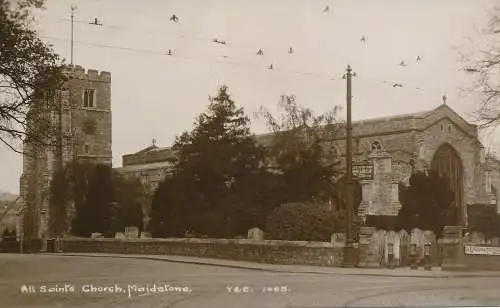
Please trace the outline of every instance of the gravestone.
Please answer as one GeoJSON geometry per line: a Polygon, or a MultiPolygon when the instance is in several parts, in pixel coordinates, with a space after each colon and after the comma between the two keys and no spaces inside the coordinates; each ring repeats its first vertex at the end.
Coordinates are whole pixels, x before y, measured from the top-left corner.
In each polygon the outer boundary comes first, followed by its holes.
{"type": "Polygon", "coordinates": [[[139,236],[139,231],[138,227],[132,226],[128,226],[130,227],[125,227],[125,237],[128,239],[137,239],[139,236]]]}
{"type": "Polygon", "coordinates": [[[412,244],[416,244],[416,250],[417,262],[419,262],[423,259],[424,253],[424,244],[425,242],[424,231],[418,228],[414,228],[411,233],[410,238],[410,243],[412,244]]]}
{"type": "Polygon", "coordinates": [[[140,237],[142,239],[151,238],[151,233],[149,232],[141,232],[140,237]]]}
{"type": "MultiPolygon", "coordinates": [[[[393,250],[393,258],[392,263],[397,262],[393,259],[397,256],[396,249],[396,244],[395,242],[396,234],[394,231],[390,231],[385,233],[384,250],[384,255],[383,264],[388,265],[389,265],[389,244],[392,244],[393,250]]],[[[399,254],[399,249],[398,252],[399,254]]]]}
{"type": "Polygon", "coordinates": [[[103,237],[101,233],[95,232],[93,233],[91,233],[91,238],[101,238],[103,237]]]}
{"type": "Polygon", "coordinates": [[[346,237],[345,233],[333,233],[331,236],[331,243],[333,247],[345,247],[346,237]]]}
{"type": "Polygon", "coordinates": [[[385,255],[386,231],[384,230],[378,230],[373,234],[373,239],[374,251],[376,251],[378,263],[381,265],[384,263],[385,259],[385,255]]]}
{"type": "Polygon", "coordinates": [[[260,228],[256,227],[252,228],[253,229],[248,230],[248,233],[247,238],[253,240],[260,241],[264,240],[264,233],[260,228]]]}
{"type": "Polygon", "coordinates": [[[408,264],[409,252],[409,237],[408,233],[404,230],[402,230],[398,232],[399,238],[399,266],[405,266],[408,264]]]}
{"type": "Polygon", "coordinates": [[[474,231],[472,234],[472,241],[470,241],[474,244],[483,244],[485,242],[485,238],[483,234],[479,232],[474,231]]]}

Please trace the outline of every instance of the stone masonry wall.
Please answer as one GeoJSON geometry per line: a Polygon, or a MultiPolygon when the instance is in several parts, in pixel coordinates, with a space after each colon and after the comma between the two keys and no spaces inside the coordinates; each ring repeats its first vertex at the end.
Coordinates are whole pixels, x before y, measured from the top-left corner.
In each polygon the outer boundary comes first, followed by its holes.
{"type": "MultiPolygon", "coordinates": [[[[430,165],[434,155],[438,148],[445,143],[449,143],[459,154],[462,161],[463,171],[463,187],[464,205],[474,203],[478,195],[478,191],[476,183],[481,183],[481,178],[476,178],[480,175],[478,174],[479,164],[479,148],[478,141],[457,126],[448,119],[445,118],[437,122],[432,126],[427,129],[424,133],[424,146],[423,153],[425,161],[430,165]]],[[[464,206],[463,217],[467,216],[464,206]]]]}
{"type": "Polygon", "coordinates": [[[64,251],[68,253],[111,253],[173,255],[178,255],[208,258],[215,258],[275,264],[331,266],[340,266],[342,262],[343,251],[342,247],[333,247],[331,243],[309,242],[267,241],[213,239],[150,239],[128,240],[106,239],[66,239],[64,243],[64,251]]]}

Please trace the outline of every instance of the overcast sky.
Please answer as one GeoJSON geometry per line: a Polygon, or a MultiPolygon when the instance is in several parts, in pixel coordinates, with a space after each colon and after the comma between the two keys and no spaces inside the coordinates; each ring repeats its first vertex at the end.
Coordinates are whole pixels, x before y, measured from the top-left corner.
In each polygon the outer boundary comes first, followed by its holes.
{"type": "MultiPolygon", "coordinates": [[[[497,0],[251,0],[148,0],[142,1],[104,0],[48,0],[45,11],[39,13],[37,27],[42,38],[53,45],[56,52],[70,61],[70,4],[76,4],[74,63],[88,68],[109,71],[112,75],[113,166],[120,166],[122,155],[135,152],[149,145],[154,137],[159,146],[169,146],[182,131],[191,128],[195,117],[206,108],[209,95],[215,95],[219,86],[226,83],[235,101],[250,115],[262,105],[274,110],[282,94],[295,94],[300,104],[310,107],[319,113],[329,110],[335,105],[345,106],[345,82],[341,77],[348,63],[358,75],[353,81],[353,119],[362,119],[433,109],[442,103],[441,96],[446,93],[448,104],[467,119],[477,105],[477,97],[461,94],[460,88],[474,79],[460,70],[459,51],[468,50],[471,44],[468,39],[478,40],[478,31],[486,25],[489,13],[497,0]],[[90,25],[89,21],[97,17],[103,26],[90,25]],[[177,23],[168,21],[173,13],[180,19],[177,23]],[[212,43],[213,38],[226,41],[226,45],[212,43]],[[257,49],[263,49],[264,56],[256,56],[257,49]],[[401,83],[403,88],[392,88],[393,83],[401,83]],[[175,56],[164,55],[169,48],[175,56]],[[271,63],[275,70],[266,70],[271,63]],[[398,66],[404,60],[407,67],[398,66]],[[292,46],[294,54],[287,53],[292,46]],[[359,41],[364,35],[366,42],[359,41]]],[[[1,166],[0,190],[18,193],[22,162],[21,157],[0,145],[1,166]]],[[[256,133],[265,132],[265,125],[255,120],[252,126],[256,133]]]]}

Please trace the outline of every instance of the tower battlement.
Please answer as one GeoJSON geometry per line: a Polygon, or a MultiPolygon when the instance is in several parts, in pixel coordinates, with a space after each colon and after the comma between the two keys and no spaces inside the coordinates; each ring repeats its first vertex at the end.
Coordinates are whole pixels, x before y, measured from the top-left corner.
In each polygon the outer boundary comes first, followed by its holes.
{"type": "Polygon", "coordinates": [[[100,71],[92,69],[87,69],[87,70],[83,67],[78,65],[74,66],[68,65],[65,70],[65,72],[69,78],[74,79],[93,81],[105,82],[110,83],[111,81],[111,73],[106,71],[100,71]]]}

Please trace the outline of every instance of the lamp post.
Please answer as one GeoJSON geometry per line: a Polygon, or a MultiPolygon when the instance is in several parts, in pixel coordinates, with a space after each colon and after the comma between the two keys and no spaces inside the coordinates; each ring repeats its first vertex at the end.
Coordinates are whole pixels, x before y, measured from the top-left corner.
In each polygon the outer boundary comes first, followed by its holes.
{"type": "Polygon", "coordinates": [[[353,210],[354,206],[352,165],[352,123],[351,114],[352,96],[351,92],[352,84],[352,77],[357,75],[353,73],[349,64],[343,77],[346,81],[347,91],[346,100],[347,108],[346,131],[346,204],[347,210],[346,219],[347,217],[346,226],[346,241],[344,250],[343,263],[343,267],[355,267],[357,264],[356,251],[354,247],[353,230],[353,210]]]}

